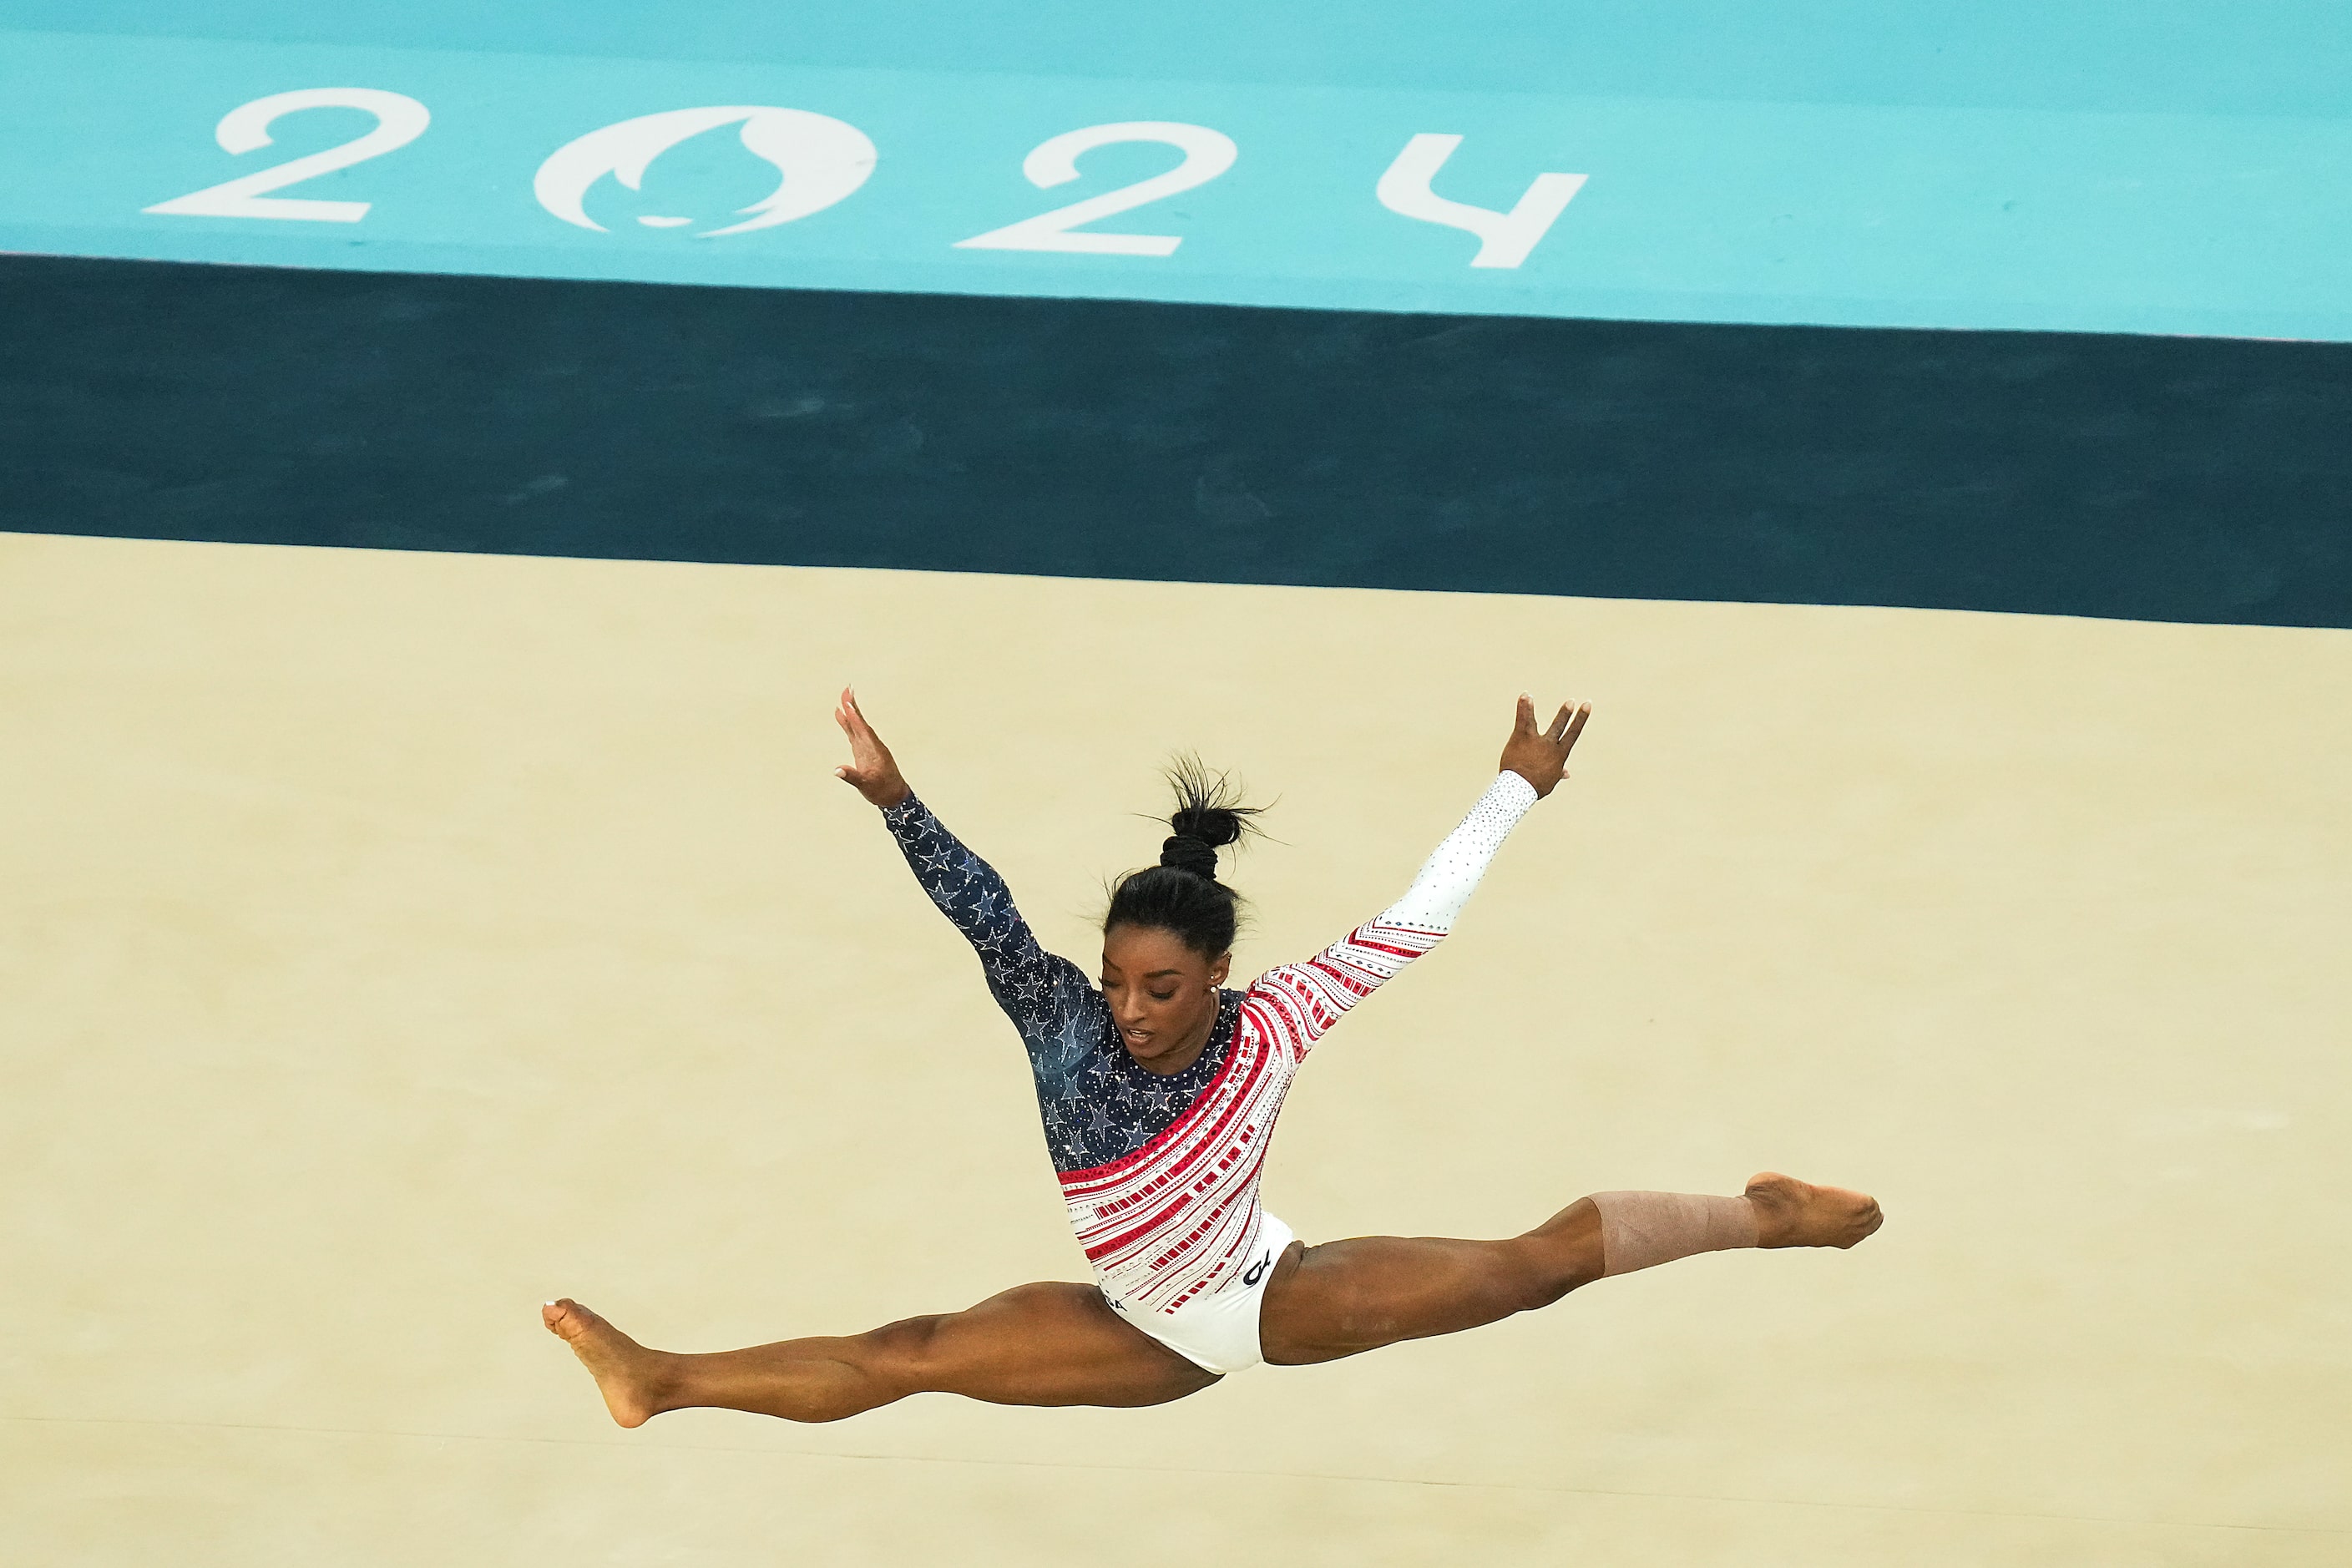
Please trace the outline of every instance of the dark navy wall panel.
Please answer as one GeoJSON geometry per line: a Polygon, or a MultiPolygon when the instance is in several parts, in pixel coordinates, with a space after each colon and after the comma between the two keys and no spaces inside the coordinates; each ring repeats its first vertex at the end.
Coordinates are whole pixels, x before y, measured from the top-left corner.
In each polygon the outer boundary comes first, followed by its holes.
{"type": "Polygon", "coordinates": [[[2352,346],[2222,340],[1446,318],[1142,303],[811,292],[234,268],[16,257],[0,260],[0,529],[280,543],[1645,597],[1929,606],[2195,621],[2352,626],[2352,346]]]}

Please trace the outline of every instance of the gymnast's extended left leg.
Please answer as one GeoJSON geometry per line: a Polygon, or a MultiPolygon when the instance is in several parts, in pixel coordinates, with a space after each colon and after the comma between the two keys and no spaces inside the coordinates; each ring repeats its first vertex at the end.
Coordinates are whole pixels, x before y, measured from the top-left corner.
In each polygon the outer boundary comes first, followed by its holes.
{"type": "Polygon", "coordinates": [[[1582,1198],[1524,1236],[1494,1241],[1370,1237],[1289,1249],[1268,1285],[1259,1323],[1265,1359],[1275,1365],[1327,1362],[1403,1341],[1457,1332],[1551,1304],[1582,1285],[1704,1252],[1736,1247],[1852,1247],[1879,1228],[1883,1215],[1867,1194],[1764,1172],[1738,1197],[1643,1192],[1606,1193],[1582,1198]]]}

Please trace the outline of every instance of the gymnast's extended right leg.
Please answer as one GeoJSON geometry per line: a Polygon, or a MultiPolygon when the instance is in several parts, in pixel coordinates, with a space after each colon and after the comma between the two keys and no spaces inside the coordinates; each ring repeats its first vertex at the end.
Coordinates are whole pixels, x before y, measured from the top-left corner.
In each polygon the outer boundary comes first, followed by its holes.
{"type": "Polygon", "coordinates": [[[595,1379],[611,1415],[623,1426],[635,1426],[665,1411],[692,1407],[727,1408],[803,1422],[833,1422],[923,1392],[949,1393],[998,1404],[1130,1407],[1165,1403],[1210,1386],[1218,1378],[1118,1319],[1095,1286],[1049,1281],[1013,1288],[962,1311],[907,1319],[861,1334],[802,1338],[734,1351],[680,1354],[644,1347],[593,1312],[569,1299],[547,1303],[541,1310],[546,1328],[567,1342],[595,1379]]]}

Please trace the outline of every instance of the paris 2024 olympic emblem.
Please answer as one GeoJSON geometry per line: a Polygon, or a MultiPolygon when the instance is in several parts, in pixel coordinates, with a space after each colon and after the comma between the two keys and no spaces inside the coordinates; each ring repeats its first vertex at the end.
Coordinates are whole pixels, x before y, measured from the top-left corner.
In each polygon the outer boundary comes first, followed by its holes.
{"type": "MultiPolygon", "coordinates": [[[[841,121],[806,110],[761,106],[709,106],[668,110],[616,122],[578,137],[550,155],[536,173],[533,189],[538,201],[553,216],[583,228],[608,232],[585,211],[586,195],[598,180],[609,175],[632,191],[640,190],[645,174],[656,157],[691,138],[729,124],[739,124],[742,147],[776,168],[780,182],[771,195],[737,211],[744,221],[702,232],[693,237],[720,237],[776,226],[835,205],[859,189],[875,171],[877,151],[863,132],[841,121]]],[[[694,218],[647,215],[637,221],[647,227],[688,227],[694,218]]]]}

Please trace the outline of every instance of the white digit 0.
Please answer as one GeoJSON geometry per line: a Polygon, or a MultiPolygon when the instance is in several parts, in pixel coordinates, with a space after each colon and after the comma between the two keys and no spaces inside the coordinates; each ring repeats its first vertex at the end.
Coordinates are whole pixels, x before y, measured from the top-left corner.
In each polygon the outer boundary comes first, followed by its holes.
{"type": "Polygon", "coordinates": [[[1179,122],[1135,121],[1097,125],[1062,133],[1040,144],[1024,160],[1023,172],[1034,185],[1046,189],[1078,178],[1077,157],[1098,147],[1125,142],[1160,142],[1179,148],[1185,155],[1176,169],[956,243],[955,247],[1164,257],[1174,253],[1181,240],[1178,236],[1073,232],[1076,226],[1127,211],[1205,184],[1227,171],[1237,159],[1237,146],[1228,136],[1209,128],[1179,122]]]}
{"type": "MultiPolygon", "coordinates": [[[[877,150],[864,132],[846,122],[803,110],[740,105],[688,108],[649,114],[600,128],[571,141],[546,159],[534,178],[534,195],[547,212],[576,226],[606,233],[585,211],[586,195],[598,180],[610,175],[631,190],[639,190],[650,164],[665,152],[708,131],[740,122],[740,145],[775,169],[779,184],[768,197],[737,211],[746,221],[704,232],[695,237],[719,237],[775,226],[826,209],[860,189],[877,167],[877,150]]],[[[657,228],[686,227],[691,218],[650,215],[638,217],[639,224],[657,228]]]]}
{"type": "Polygon", "coordinates": [[[1504,213],[1438,197],[1430,187],[1433,178],[1464,140],[1459,134],[1415,134],[1377,182],[1376,194],[1382,205],[1404,216],[1459,228],[1477,236],[1482,245],[1468,265],[1476,268],[1517,268],[1520,265],[1588,180],[1583,174],[1540,173],[1509,212],[1504,213]]]}
{"type": "Polygon", "coordinates": [[[252,100],[230,110],[217,124],[215,139],[225,151],[238,155],[272,144],[268,126],[284,115],[317,108],[356,109],[375,118],[374,128],[352,141],[143,208],[146,213],[182,216],[356,223],[371,209],[369,202],[267,196],[268,193],[383,155],[415,140],[429,125],[430,111],[418,100],[392,91],[361,88],[320,88],[284,92],[252,100]]]}

